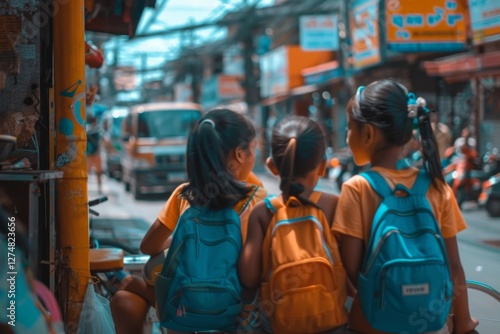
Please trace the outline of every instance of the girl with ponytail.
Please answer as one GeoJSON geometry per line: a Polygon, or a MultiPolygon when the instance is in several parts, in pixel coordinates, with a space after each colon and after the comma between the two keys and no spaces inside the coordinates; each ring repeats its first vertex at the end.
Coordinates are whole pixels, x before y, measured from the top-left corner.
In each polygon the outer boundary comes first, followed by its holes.
{"type": "MultiPolygon", "coordinates": [[[[273,130],[271,140],[271,154],[266,163],[271,172],[280,178],[280,194],[275,198],[265,200],[257,204],[250,214],[246,243],[243,248],[239,263],[239,274],[242,285],[250,289],[261,288],[259,308],[263,332],[285,333],[291,331],[283,329],[274,316],[268,300],[269,294],[264,288],[273,278],[267,273],[269,261],[266,259],[277,257],[289,257],[288,266],[295,265],[293,253],[304,259],[309,259],[311,243],[318,249],[322,249],[321,245],[316,243],[314,238],[306,240],[302,233],[309,235],[313,229],[311,225],[297,224],[289,224],[294,236],[290,240],[290,248],[280,249],[266,246],[268,242],[279,244],[283,237],[277,231],[277,220],[283,218],[288,221],[299,221],[304,222],[312,217],[323,226],[321,232],[325,249],[330,249],[335,267],[328,276],[334,271],[338,288],[337,294],[315,301],[315,308],[326,314],[333,311],[327,307],[322,308],[325,303],[334,304],[337,317],[331,317],[326,324],[307,309],[296,310],[298,307],[307,308],[307,305],[280,305],[281,308],[290,306],[296,311],[288,310],[294,314],[301,313],[299,317],[310,321],[310,327],[303,331],[298,328],[293,328],[297,332],[312,333],[328,331],[328,333],[344,333],[344,326],[347,320],[347,313],[344,306],[346,298],[345,271],[341,264],[337,246],[330,231],[334,217],[338,196],[314,191],[319,178],[324,175],[326,164],[325,156],[326,148],[325,136],[320,126],[314,121],[305,117],[292,116],[283,119],[273,130]],[[293,216],[299,212],[288,207],[298,208],[303,215],[293,216]]],[[[295,285],[310,283],[322,276],[320,271],[314,271],[314,277],[309,281],[306,274],[291,278],[290,289],[295,285]]],[[[279,266],[278,262],[271,265],[279,266]]],[[[282,293],[287,293],[285,289],[282,293]]]]}
{"type": "MultiPolygon", "coordinates": [[[[454,284],[452,309],[454,317],[450,315],[447,324],[439,333],[447,333],[455,329],[454,333],[468,333],[477,326],[477,320],[470,317],[465,277],[458,251],[456,235],[467,227],[450,187],[444,181],[437,147],[430,121],[430,114],[422,98],[417,98],[402,85],[392,80],[375,81],[366,87],[359,87],[356,94],[347,105],[348,130],[347,141],[357,165],[371,164],[371,170],[380,174],[390,187],[400,184],[411,190],[420,171],[408,165],[403,168],[398,164],[403,148],[410,141],[414,128],[419,130],[425,170],[432,182],[426,195],[442,234],[448,255],[452,279],[454,284]]],[[[340,253],[350,281],[354,287],[358,289],[358,278],[369,242],[374,216],[382,200],[365,177],[358,175],[353,177],[343,185],[333,225],[333,231],[340,240],[340,253]]],[[[355,296],[349,316],[349,330],[362,333],[381,333],[370,326],[362,310],[359,298],[355,296]]],[[[424,333],[426,328],[415,321],[415,331],[424,333]]]]}
{"type": "MultiPolygon", "coordinates": [[[[226,109],[215,109],[206,113],[192,129],[188,141],[186,152],[188,183],[182,184],[171,194],[157,218],[143,238],[140,248],[143,253],[152,256],[143,268],[143,279],[129,275],[124,281],[124,288],[116,293],[110,303],[117,334],[132,333],[140,333],[149,308],[155,306],[154,284],[157,272],[161,272],[165,260],[166,252],[170,246],[171,236],[175,229],[183,212],[189,207],[206,208],[213,210],[232,208],[239,213],[241,225],[242,241],[246,239],[246,228],[251,209],[258,201],[266,196],[265,190],[256,184],[262,185],[252,172],[255,161],[255,152],[256,144],[254,127],[251,121],[239,113],[226,109]],[[247,182],[251,178],[253,183],[247,182]]],[[[246,320],[247,313],[240,316],[242,321],[246,320]]],[[[178,333],[170,329],[168,333],[178,333]]]]}

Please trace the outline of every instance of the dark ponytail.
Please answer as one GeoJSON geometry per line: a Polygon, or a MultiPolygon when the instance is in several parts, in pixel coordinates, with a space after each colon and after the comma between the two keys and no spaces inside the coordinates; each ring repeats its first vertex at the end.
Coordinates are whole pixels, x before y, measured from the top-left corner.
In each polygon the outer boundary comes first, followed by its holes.
{"type": "Polygon", "coordinates": [[[255,137],[255,130],[251,122],[242,115],[227,109],[216,109],[206,113],[194,127],[189,137],[187,147],[187,170],[189,182],[182,190],[181,194],[192,206],[201,207],[208,207],[215,210],[231,207],[247,196],[250,190],[242,180],[237,180],[227,167],[227,160],[230,153],[235,149],[239,147],[246,150],[250,148],[250,143],[255,137]]]}
{"type": "Polygon", "coordinates": [[[278,168],[281,181],[280,188],[285,198],[293,196],[299,200],[303,204],[317,205],[300,195],[304,192],[304,186],[292,180],[297,177],[303,177],[319,165],[323,161],[326,149],[326,143],[324,134],[321,128],[317,123],[310,119],[305,117],[291,116],[283,119],[273,130],[271,144],[271,156],[275,165],[278,168]]]}
{"type": "Polygon", "coordinates": [[[438,186],[436,180],[445,183],[443,172],[438,150],[437,142],[431,125],[429,109],[425,105],[425,100],[421,98],[417,98],[418,106],[418,123],[424,164],[423,165],[425,169],[429,174],[432,180],[434,186],[438,186]]]}
{"type": "Polygon", "coordinates": [[[296,138],[291,138],[285,150],[281,164],[279,168],[280,172],[280,190],[285,194],[289,196],[293,196],[298,197],[304,191],[304,187],[301,184],[292,182],[292,179],[294,175],[294,165],[296,149],[296,145],[297,141],[296,138]]]}

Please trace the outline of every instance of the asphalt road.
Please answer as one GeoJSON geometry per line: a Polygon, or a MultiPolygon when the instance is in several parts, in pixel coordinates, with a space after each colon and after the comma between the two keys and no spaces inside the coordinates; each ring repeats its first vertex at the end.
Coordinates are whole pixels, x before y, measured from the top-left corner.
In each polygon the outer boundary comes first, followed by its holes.
{"type": "MultiPolygon", "coordinates": [[[[100,239],[112,239],[125,243],[132,248],[137,248],[145,232],[154,221],[158,213],[168,198],[168,195],[160,195],[150,196],[142,200],[135,201],[131,195],[125,192],[122,184],[114,180],[105,179],[103,193],[109,197],[109,201],[93,208],[100,212],[100,216],[94,219],[94,236],[100,239]]],[[[459,234],[458,238],[461,258],[467,278],[483,282],[500,290],[500,218],[490,218],[484,210],[476,208],[473,204],[466,203],[463,214],[468,224],[468,229],[459,234]]],[[[500,334],[500,303],[490,300],[486,296],[470,291],[470,297],[471,313],[480,319],[479,333],[494,334],[500,334]]],[[[258,174],[271,195],[279,193],[279,186],[276,178],[265,171],[258,174]]],[[[317,189],[325,192],[338,193],[335,185],[327,179],[322,179],[319,183],[317,189]]],[[[94,176],[92,174],[89,178],[89,198],[91,199],[99,196],[94,176]]]]}

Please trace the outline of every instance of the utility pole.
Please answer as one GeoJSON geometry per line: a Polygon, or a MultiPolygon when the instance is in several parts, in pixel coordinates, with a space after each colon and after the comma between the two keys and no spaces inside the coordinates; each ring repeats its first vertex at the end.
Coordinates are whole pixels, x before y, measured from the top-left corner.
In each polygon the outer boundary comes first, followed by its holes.
{"type": "Polygon", "coordinates": [[[255,54],[254,29],[256,24],[255,7],[248,8],[248,14],[244,23],[241,29],[244,35],[242,39],[243,45],[244,74],[245,76],[242,85],[245,91],[245,101],[248,107],[248,112],[253,118],[256,114],[255,107],[258,101],[258,90],[255,69],[254,59],[253,58],[255,54]]]}
{"type": "Polygon", "coordinates": [[[340,43],[342,64],[344,71],[345,80],[347,83],[346,87],[348,96],[352,96],[354,93],[354,89],[352,81],[352,65],[350,61],[352,56],[352,44],[350,30],[351,32],[352,27],[350,27],[349,14],[350,7],[349,4],[349,0],[341,0],[340,15],[340,20],[339,25],[341,28],[342,34],[340,43]]]}

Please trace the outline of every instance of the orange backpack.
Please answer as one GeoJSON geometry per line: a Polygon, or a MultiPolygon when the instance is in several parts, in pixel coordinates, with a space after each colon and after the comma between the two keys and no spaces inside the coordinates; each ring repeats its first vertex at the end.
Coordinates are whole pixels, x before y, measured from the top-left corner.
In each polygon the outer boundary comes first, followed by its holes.
{"type": "MultiPolygon", "coordinates": [[[[322,210],[312,205],[302,203],[292,196],[284,205],[279,198],[266,199],[266,205],[273,213],[273,217],[268,227],[263,244],[263,280],[261,288],[261,310],[270,320],[273,333],[315,333],[327,331],[346,324],[347,320],[347,312],[345,305],[347,296],[346,287],[346,274],[340,258],[336,241],[330,231],[330,227],[322,210]]],[[[313,192],[308,200],[316,204],[323,193],[313,192]]]]}

